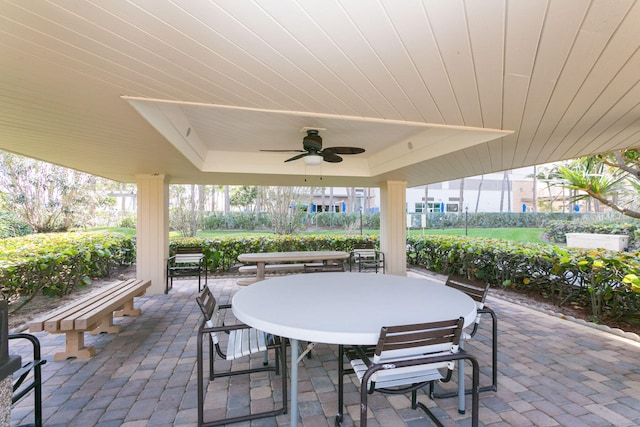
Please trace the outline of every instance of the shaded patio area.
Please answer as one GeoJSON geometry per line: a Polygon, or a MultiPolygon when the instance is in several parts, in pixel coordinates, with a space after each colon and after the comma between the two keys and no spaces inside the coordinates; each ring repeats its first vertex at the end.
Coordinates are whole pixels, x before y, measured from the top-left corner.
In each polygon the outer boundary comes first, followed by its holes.
{"type": "MultiPolygon", "coordinates": [[[[124,329],[119,335],[87,336],[86,341],[96,347],[97,355],[88,361],[51,362],[52,355],[65,345],[61,335],[37,334],[48,362],[43,368],[43,400],[44,424],[49,427],[60,426],[196,426],[196,332],[201,316],[195,303],[197,281],[179,280],[169,295],[144,296],[136,301],[143,311],[140,317],[121,319],[124,329]]],[[[640,426],[640,342],[501,300],[490,296],[488,302],[499,317],[499,392],[481,393],[480,420],[483,426],[640,426]]],[[[332,426],[337,404],[337,346],[320,344],[315,347],[312,358],[305,359],[300,366],[300,395],[301,425],[307,427],[332,426]]],[[[424,413],[410,409],[408,399],[403,396],[384,396],[376,393],[371,400],[369,426],[431,426],[424,413]]],[[[232,379],[218,379],[209,386],[206,410],[214,412],[226,407],[233,411],[248,405],[249,378],[242,376],[232,379]]],[[[471,416],[457,414],[457,399],[441,399],[433,403],[423,393],[418,398],[432,408],[446,426],[469,425],[471,416]]],[[[479,358],[485,373],[490,362],[490,322],[485,322],[475,340],[466,344],[466,349],[479,358]]],[[[223,303],[238,289],[233,278],[209,280],[209,285],[218,299],[223,303]]],[[[348,406],[344,426],[351,426],[359,414],[356,387],[350,383],[345,389],[345,400],[348,406]]],[[[32,421],[32,401],[29,395],[12,410],[12,426],[32,421]]],[[[254,398],[270,400],[268,373],[256,373],[251,379],[254,398]]],[[[241,426],[289,426],[289,414],[236,425],[241,426]]],[[[19,353],[19,346],[12,346],[11,353],[19,353]]],[[[486,384],[489,379],[483,374],[480,382],[486,384]]]]}

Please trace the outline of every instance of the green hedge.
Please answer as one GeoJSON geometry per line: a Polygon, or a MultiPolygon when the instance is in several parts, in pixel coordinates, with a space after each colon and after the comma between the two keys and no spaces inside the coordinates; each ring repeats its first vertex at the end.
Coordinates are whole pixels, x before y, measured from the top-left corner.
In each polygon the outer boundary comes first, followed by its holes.
{"type": "Polygon", "coordinates": [[[0,291],[4,299],[13,301],[19,298],[29,298],[41,292],[46,295],[59,296],[68,294],[78,287],[91,283],[91,278],[108,277],[116,265],[131,265],[135,260],[135,243],[130,237],[117,233],[53,233],[49,234],[38,234],[0,240],[0,291]]]}
{"type": "Polygon", "coordinates": [[[587,214],[555,212],[466,212],[448,213],[432,212],[425,214],[418,213],[408,214],[409,219],[408,226],[410,228],[419,229],[423,227],[422,219],[422,215],[425,215],[425,219],[424,228],[430,229],[447,228],[462,228],[466,226],[474,228],[545,228],[550,221],[557,221],[561,220],[566,221],[578,220],[591,217],[587,214]]]}
{"type": "Polygon", "coordinates": [[[595,319],[602,317],[616,318],[623,317],[637,317],[640,313],[640,253],[635,253],[594,250],[568,249],[551,245],[520,244],[502,240],[440,236],[422,236],[408,238],[407,260],[411,264],[420,265],[438,273],[460,275],[485,281],[494,286],[511,287],[539,292],[558,305],[576,303],[589,307],[595,319]]]}
{"type": "Polygon", "coordinates": [[[560,243],[566,243],[566,233],[583,233],[606,234],[612,234],[625,235],[629,236],[629,246],[635,247],[638,233],[640,229],[638,224],[623,222],[581,222],[551,221],[546,228],[546,234],[553,242],[560,243]]]}
{"type": "Polygon", "coordinates": [[[21,236],[30,234],[32,231],[31,227],[25,222],[17,217],[13,214],[8,212],[0,212],[0,238],[4,238],[21,236]]]}
{"type": "MultiPolygon", "coordinates": [[[[419,265],[439,273],[461,275],[486,281],[493,286],[511,287],[539,292],[558,305],[573,303],[590,307],[594,317],[619,317],[636,318],[640,312],[640,253],[571,249],[551,245],[521,244],[502,240],[447,236],[426,235],[407,238],[407,259],[409,264],[419,265]]],[[[135,241],[128,236],[117,233],[52,233],[0,240],[0,278],[2,297],[6,299],[27,298],[40,292],[49,295],[64,295],[98,277],[106,277],[116,265],[129,265],[135,261],[135,241]]],[[[185,238],[173,239],[170,243],[171,255],[178,245],[203,246],[211,272],[229,271],[238,265],[237,258],[241,253],[287,251],[332,250],[351,251],[356,243],[379,243],[377,236],[358,235],[330,236],[321,235],[285,236],[274,235],[250,237],[226,237],[215,239],[185,238]]]]}

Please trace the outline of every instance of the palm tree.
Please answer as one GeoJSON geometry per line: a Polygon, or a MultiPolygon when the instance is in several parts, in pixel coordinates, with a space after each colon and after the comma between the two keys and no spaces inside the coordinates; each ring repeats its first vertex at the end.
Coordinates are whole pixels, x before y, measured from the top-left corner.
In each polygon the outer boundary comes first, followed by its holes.
{"type": "Polygon", "coordinates": [[[575,200],[589,200],[593,199],[625,215],[635,218],[640,218],[640,211],[633,208],[640,183],[632,165],[637,160],[633,156],[630,162],[626,163],[624,153],[615,153],[611,155],[616,159],[616,164],[601,156],[596,156],[581,158],[569,164],[558,167],[559,176],[567,183],[569,188],[576,191],[575,200]]]}
{"type": "Polygon", "coordinates": [[[478,213],[479,204],[480,196],[482,188],[484,177],[484,175],[481,175],[479,184],[478,185],[477,197],[476,200],[475,213],[478,213]]]}

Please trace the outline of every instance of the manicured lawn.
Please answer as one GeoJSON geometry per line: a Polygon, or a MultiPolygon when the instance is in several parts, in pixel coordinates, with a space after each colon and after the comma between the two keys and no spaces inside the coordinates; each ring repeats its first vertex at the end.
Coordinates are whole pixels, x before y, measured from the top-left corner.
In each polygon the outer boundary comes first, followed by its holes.
{"type": "MultiPolygon", "coordinates": [[[[518,242],[529,243],[550,243],[541,238],[545,230],[541,228],[468,228],[468,237],[495,238],[518,242]]],[[[410,230],[410,235],[415,236],[424,234],[437,235],[446,235],[465,236],[465,229],[461,229],[425,229],[424,232],[421,230],[410,230]]]]}
{"type": "MultiPolygon", "coordinates": [[[[545,229],[539,228],[469,228],[467,231],[469,237],[495,238],[518,242],[529,243],[550,243],[541,239],[545,229]]],[[[249,231],[227,230],[218,230],[212,231],[198,231],[198,236],[204,238],[227,237],[242,237],[262,235],[266,237],[275,233],[268,231],[249,231]]],[[[440,229],[408,230],[408,236],[433,235],[446,235],[465,236],[465,228],[459,229],[440,229]]],[[[322,235],[360,235],[360,230],[320,230],[316,231],[308,231],[298,233],[309,235],[317,234],[322,235]]],[[[119,232],[130,235],[135,235],[135,229],[128,228],[108,227],[98,227],[87,231],[106,231],[119,232]]],[[[380,230],[363,230],[363,234],[370,235],[378,235],[380,230]]],[[[171,231],[170,237],[175,238],[179,237],[179,233],[171,231]]]]}
{"type": "Polygon", "coordinates": [[[89,229],[83,230],[79,230],[77,231],[96,232],[115,232],[120,233],[131,236],[135,236],[137,231],[133,228],[113,227],[95,227],[89,229]]]}

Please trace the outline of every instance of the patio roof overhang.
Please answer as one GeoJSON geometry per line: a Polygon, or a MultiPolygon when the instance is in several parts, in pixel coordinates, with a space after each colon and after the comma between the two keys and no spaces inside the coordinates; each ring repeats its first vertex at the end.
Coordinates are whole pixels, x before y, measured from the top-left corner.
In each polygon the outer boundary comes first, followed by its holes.
{"type": "Polygon", "coordinates": [[[119,181],[133,182],[139,174],[165,174],[170,183],[293,185],[319,185],[310,178],[322,176],[322,185],[377,186],[381,181],[402,180],[413,186],[637,146],[640,125],[640,5],[636,2],[522,2],[505,0],[480,2],[358,2],[340,1],[258,2],[194,1],[32,2],[5,0],[0,12],[0,56],[0,148],[119,181]],[[362,155],[346,156],[343,163],[310,167],[301,162],[283,163],[290,153],[268,153],[260,149],[300,149],[304,127],[321,128],[325,146],[357,146],[367,149],[362,155]]]}

